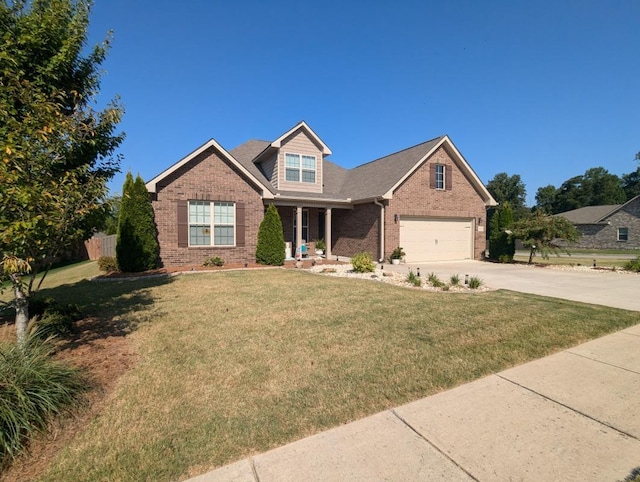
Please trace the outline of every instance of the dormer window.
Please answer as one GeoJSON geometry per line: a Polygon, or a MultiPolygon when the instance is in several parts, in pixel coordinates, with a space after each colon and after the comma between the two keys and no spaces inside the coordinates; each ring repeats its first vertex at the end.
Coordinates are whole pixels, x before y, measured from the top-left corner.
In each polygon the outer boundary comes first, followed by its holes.
{"type": "Polygon", "coordinates": [[[287,153],[285,153],[285,180],[291,182],[316,183],[316,157],[314,156],[287,153]]]}

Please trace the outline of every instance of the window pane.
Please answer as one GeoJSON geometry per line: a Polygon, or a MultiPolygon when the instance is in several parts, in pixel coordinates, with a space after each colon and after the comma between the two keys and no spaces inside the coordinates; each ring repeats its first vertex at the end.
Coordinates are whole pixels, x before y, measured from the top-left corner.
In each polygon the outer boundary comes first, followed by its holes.
{"type": "Polygon", "coordinates": [[[311,170],[315,170],[316,167],[315,162],[315,157],[311,156],[304,156],[303,154],[302,159],[302,168],[305,169],[311,170]]]}
{"type": "Polygon", "coordinates": [[[618,228],[618,240],[621,241],[627,241],[628,239],[628,228],[618,228]]]}
{"type": "Polygon", "coordinates": [[[190,201],[189,204],[189,224],[206,224],[210,223],[210,203],[207,201],[190,201]]]}
{"type": "Polygon", "coordinates": [[[288,167],[295,168],[299,168],[300,164],[300,156],[296,154],[285,154],[285,160],[286,158],[285,166],[288,167]]]}
{"type": "Polygon", "coordinates": [[[313,183],[315,183],[315,171],[307,171],[303,170],[302,173],[302,182],[313,183]]]}
{"type": "Polygon", "coordinates": [[[214,224],[234,224],[234,203],[214,203],[214,224]]]}
{"type": "Polygon", "coordinates": [[[234,245],[234,226],[214,226],[214,245],[234,245]]]}
{"type": "Polygon", "coordinates": [[[445,175],[445,166],[443,165],[438,165],[440,164],[436,165],[436,188],[439,189],[444,189],[445,187],[444,177],[445,175]]]}
{"type": "Polygon", "coordinates": [[[300,178],[300,171],[297,169],[291,169],[287,168],[286,171],[286,181],[299,182],[300,178]]]}
{"type": "Polygon", "coordinates": [[[210,230],[210,226],[196,226],[190,225],[190,245],[211,245],[210,230]]]}

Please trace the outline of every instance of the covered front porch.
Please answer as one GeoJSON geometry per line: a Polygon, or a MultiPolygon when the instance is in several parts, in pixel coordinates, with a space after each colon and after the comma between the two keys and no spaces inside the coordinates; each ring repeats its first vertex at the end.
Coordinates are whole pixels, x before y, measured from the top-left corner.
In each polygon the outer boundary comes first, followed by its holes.
{"type": "Polygon", "coordinates": [[[337,212],[354,209],[348,200],[343,201],[308,199],[277,199],[271,201],[277,209],[281,219],[286,249],[286,259],[315,258],[331,259],[335,254],[333,249],[337,234],[333,228],[334,218],[337,212]],[[316,252],[320,239],[325,244],[321,254],[316,252]]]}

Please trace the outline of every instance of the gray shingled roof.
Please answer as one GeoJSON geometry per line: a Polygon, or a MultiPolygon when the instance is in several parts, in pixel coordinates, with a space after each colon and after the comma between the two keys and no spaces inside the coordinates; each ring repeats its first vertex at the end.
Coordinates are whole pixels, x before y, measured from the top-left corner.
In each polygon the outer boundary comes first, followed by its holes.
{"type": "Polygon", "coordinates": [[[442,140],[443,136],[431,140],[370,162],[354,168],[348,171],[347,177],[342,187],[342,194],[355,200],[372,198],[381,196],[386,193],[438,143],[442,140]]]}
{"type": "Polygon", "coordinates": [[[604,217],[623,206],[621,204],[617,204],[614,205],[588,206],[557,214],[557,216],[562,216],[574,224],[597,224],[601,222],[604,217]]]}
{"type": "MultiPolygon", "coordinates": [[[[355,200],[379,197],[386,193],[443,138],[439,137],[348,170],[332,162],[325,159],[323,165],[323,194],[311,194],[307,197],[334,199],[350,199],[355,200]]],[[[271,145],[268,141],[251,140],[229,151],[232,156],[274,193],[278,192],[255,164],[253,160],[271,145]]],[[[279,191],[283,195],[302,195],[302,193],[279,191]]]]}
{"type": "Polygon", "coordinates": [[[269,147],[271,143],[267,141],[257,140],[250,140],[228,152],[238,161],[268,189],[274,194],[276,190],[264,174],[253,161],[256,157],[269,147]]]}

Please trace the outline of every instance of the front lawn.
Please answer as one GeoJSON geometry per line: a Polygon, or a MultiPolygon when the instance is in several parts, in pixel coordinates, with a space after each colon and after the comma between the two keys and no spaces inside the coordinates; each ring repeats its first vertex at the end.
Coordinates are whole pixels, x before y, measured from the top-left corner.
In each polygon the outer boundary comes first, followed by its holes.
{"type": "Polygon", "coordinates": [[[368,281],[326,277],[293,270],[263,270],[184,275],[168,280],[107,283],[83,282],[45,291],[61,300],[79,302],[89,314],[110,319],[103,323],[118,324],[140,361],[121,377],[96,418],[80,430],[49,466],[41,480],[53,481],[104,480],[174,480],[183,479],[306,436],[417,399],[637,323],[637,313],[504,291],[469,294],[432,293],[368,281]]]}

